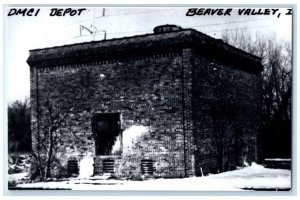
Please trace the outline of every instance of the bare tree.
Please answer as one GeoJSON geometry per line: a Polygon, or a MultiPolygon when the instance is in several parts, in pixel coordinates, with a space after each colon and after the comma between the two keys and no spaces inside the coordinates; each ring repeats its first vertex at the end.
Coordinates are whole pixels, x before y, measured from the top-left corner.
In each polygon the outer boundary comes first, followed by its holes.
{"type": "Polygon", "coordinates": [[[62,140],[63,136],[62,132],[62,128],[67,126],[67,120],[69,115],[72,110],[72,104],[68,103],[67,101],[58,103],[53,100],[48,99],[39,107],[39,111],[35,114],[39,116],[39,122],[35,122],[41,124],[37,132],[38,136],[35,138],[37,139],[36,144],[37,145],[33,152],[33,157],[35,160],[34,164],[38,173],[38,178],[44,182],[50,176],[50,172],[51,166],[55,160],[56,151],[58,146],[56,145],[62,140]]]}
{"type": "MultiPolygon", "coordinates": [[[[50,173],[54,166],[59,166],[60,163],[57,163],[57,154],[60,144],[62,144],[66,138],[71,136],[75,138],[76,136],[74,128],[76,128],[76,115],[78,104],[75,103],[74,99],[83,103],[88,97],[88,87],[92,87],[93,83],[93,79],[91,76],[90,72],[85,72],[84,69],[78,69],[82,71],[82,73],[80,73],[79,80],[75,79],[73,74],[58,76],[53,80],[49,80],[50,84],[46,84],[40,87],[35,97],[31,98],[36,103],[32,105],[32,114],[33,118],[32,125],[35,132],[33,136],[34,141],[33,142],[34,145],[33,152],[34,163],[35,173],[32,179],[37,179],[43,181],[52,176],[50,173]],[[78,87],[74,87],[75,84],[78,87]]],[[[46,79],[51,78],[46,75],[42,78],[46,79]]]]}

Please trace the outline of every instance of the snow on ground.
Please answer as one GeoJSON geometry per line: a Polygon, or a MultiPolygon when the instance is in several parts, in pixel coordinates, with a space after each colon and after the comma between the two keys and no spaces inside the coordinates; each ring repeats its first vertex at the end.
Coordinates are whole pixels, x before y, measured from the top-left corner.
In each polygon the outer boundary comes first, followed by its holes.
{"type": "Polygon", "coordinates": [[[28,172],[23,172],[21,173],[9,174],[8,181],[11,182],[19,182],[23,179],[27,179],[28,172]]]}
{"type": "Polygon", "coordinates": [[[267,161],[291,161],[291,159],[279,158],[267,158],[263,160],[267,161]]]}
{"type": "Polygon", "coordinates": [[[226,172],[212,176],[212,178],[217,180],[220,179],[226,179],[229,184],[236,188],[245,188],[252,189],[250,188],[261,189],[267,189],[271,188],[280,189],[284,189],[291,188],[291,171],[282,169],[273,169],[265,168],[262,166],[254,163],[249,167],[238,170],[226,172]]]}
{"type": "Polygon", "coordinates": [[[153,190],[157,191],[161,190],[176,191],[237,191],[245,189],[287,189],[291,188],[291,171],[282,169],[268,169],[254,163],[251,166],[232,171],[201,177],[196,177],[177,179],[153,179],[141,181],[110,180],[106,180],[102,177],[92,177],[84,179],[76,178],[68,181],[52,182],[29,183],[25,184],[18,184],[17,187],[26,188],[61,189],[84,190],[153,190]]]}

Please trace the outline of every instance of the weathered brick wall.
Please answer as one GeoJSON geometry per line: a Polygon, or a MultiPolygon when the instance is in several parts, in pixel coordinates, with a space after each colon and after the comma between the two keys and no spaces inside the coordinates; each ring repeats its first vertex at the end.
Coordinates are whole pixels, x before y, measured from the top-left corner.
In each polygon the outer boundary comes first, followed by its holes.
{"type": "MultiPolygon", "coordinates": [[[[124,159],[116,162],[116,170],[120,169],[123,171],[115,171],[120,176],[141,175],[140,166],[141,159],[148,158],[153,159],[155,168],[154,176],[161,177],[181,177],[185,175],[183,133],[184,126],[183,121],[182,63],[182,52],[174,52],[127,59],[104,61],[76,65],[54,66],[45,68],[38,66],[38,74],[35,73],[37,67],[32,67],[31,84],[32,113],[36,116],[36,106],[39,105],[39,126],[41,135],[45,135],[44,131],[47,127],[46,120],[49,115],[47,105],[52,108],[52,112],[63,118],[63,122],[58,131],[61,139],[56,146],[57,155],[56,168],[61,170],[66,169],[68,159],[72,157],[80,159],[90,152],[95,156],[95,143],[92,128],[91,119],[96,112],[105,113],[122,113],[122,127],[123,131],[133,126],[143,126],[149,128],[149,132],[143,136],[140,142],[133,146],[139,151],[123,155],[124,159]]],[[[33,145],[37,144],[37,124],[33,123],[33,134],[34,140],[33,145]]],[[[32,121],[37,121],[35,116],[32,121]]]]}
{"type": "Polygon", "coordinates": [[[201,175],[201,168],[204,174],[226,170],[230,170],[235,169],[236,165],[242,165],[244,160],[250,163],[256,160],[256,135],[259,131],[260,117],[260,85],[259,75],[237,69],[232,66],[213,59],[208,59],[193,51],[194,55],[192,62],[194,66],[193,71],[193,95],[192,99],[194,126],[194,138],[196,146],[195,153],[195,170],[197,175],[201,175]]]}
{"type": "MultiPolygon", "coordinates": [[[[56,48],[46,49],[33,54],[33,60],[31,68],[31,94],[33,149],[47,146],[47,133],[50,129],[48,122],[52,120],[58,128],[55,132],[55,137],[60,138],[55,144],[54,153],[56,157],[53,161],[52,174],[59,176],[67,174],[67,161],[75,158],[79,161],[90,152],[95,158],[95,174],[103,174],[102,160],[108,158],[95,154],[95,136],[92,131],[92,118],[97,113],[120,113],[122,120],[122,129],[123,133],[135,126],[141,126],[147,129],[145,133],[137,138],[131,149],[123,148],[121,155],[110,157],[115,159],[115,175],[119,177],[141,178],[141,159],[152,159],[154,163],[154,177],[180,177],[204,174],[234,169],[238,165],[242,165],[244,161],[251,163],[257,159],[257,146],[256,142],[260,121],[260,83],[258,75],[252,72],[240,70],[243,66],[238,67],[230,63],[229,58],[222,54],[214,57],[212,48],[207,52],[197,52],[191,44],[190,48],[175,45],[166,49],[155,48],[129,52],[119,52],[113,55],[104,55],[103,58],[91,50],[91,55],[86,54],[84,60],[72,60],[72,56],[57,61],[53,59],[56,48]],[[53,58],[40,62],[39,59],[47,59],[43,53],[48,51],[53,58]],[[219,61],[225,59],[226,63],[219,61]]],[[[81,49],[80,45],[59,47],[62,54],[66,48],[70,54],[73,48],[81,49]]],[[[248,71],[251,60],[248,55],[243,55],[250,60],[245,67],[248,71]]],[[[89,48],[87,43],[84,48],[89,48]]],[[[257,65],[255,71],[259,70],[257,65]]]]}
{"type": "Polygon", "coordinates": [[[184,130],[183,129],[184,141],[184,146],[185,168],[186,176],[193,176],[195,175],[194,166],[194,152],[195,146],[194,148],[193,128],[192,111],[193,113],[192,102],[193,83],[192,77],[193,67],[192,63],[193,57],[192,49],[188,48],[184,48],[182,52],[182,56],[183,60],[182,65],[183,82],[182,80],[183,93],[183,97],[184,101],[183,106],[183,114],[184,112],[183,118],[184,126],[183,124],[184,130]]]}

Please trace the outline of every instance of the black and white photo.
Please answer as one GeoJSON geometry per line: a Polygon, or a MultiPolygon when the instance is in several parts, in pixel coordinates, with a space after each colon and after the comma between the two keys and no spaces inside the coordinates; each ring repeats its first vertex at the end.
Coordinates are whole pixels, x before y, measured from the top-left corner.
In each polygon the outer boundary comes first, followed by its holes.
{"type": "Polygon", "coordinates": [[[293,8],[280,6],[266,7],[252,6],[178,6],[174,7],[152,6],[128,7],[106,6],[79,6],[75,7],[51,5],[41,6],[7,6],[5,10],[7,23],[7,81],[5,85],[7,93],[7,106],[8,190],[119,190],[168,191],[292,191],[292,78],[293,52],[292,37],[293,8]]]}

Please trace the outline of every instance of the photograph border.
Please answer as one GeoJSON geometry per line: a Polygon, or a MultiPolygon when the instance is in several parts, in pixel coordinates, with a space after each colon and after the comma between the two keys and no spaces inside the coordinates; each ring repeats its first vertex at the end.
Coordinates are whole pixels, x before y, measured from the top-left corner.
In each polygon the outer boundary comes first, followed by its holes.
{"type": "Polygon", "coordinates": [[[172,5],[168,4],[4,4],[3,8],[4,12],[8,7],[53,7],[123,7],[141,7],[145,8],[154,7],[234,7],[251,7],[255,8],[262,7],[276,7],[280,8],[291,7],[293,8],[292,35],[292,50],[293,48],[292,65],[292,170],[292,190],[288,192],[277,192],[263,191],[264,192],[257,191],[253,192],[249,191],[241,192],[212,191],[214,192],[196,191],[150,191],[121,191],[117,190],[111,191],[80,191],[76,190],[70,191],[55,191],[55,195],[52,191],[14,191],[8,190],[8,176],[7,172],[8,168],[7,163],[8,158],[7,143],[8,140],[7,135],[7,115],[6,117],[7,109],[7,86],[6,88],[7,80],[7,56],[4,48],[8,48],[6,27],[8,26],[6,19],[6,13],[3,12],[3,22],[4,26],[3,33],[3,54],[4,61],[3,76],[3,121],[2,119],[3,127],[3,171],[2,169],[3,177],[3,190],[5,196],[37,196],[41,195],[50,196],[69,196],[73,195],[80,196],[94,196],[99,195],[104,196],[137,196],[141,195],[146,196],[167,196],[171,195],[182,196],[249,196],[247,195],[256,196],[270,196],[274,195],[279,196],[295,196],[297,193],[297,174],[298,176],[297,167],[297,137],[296,133],[298,129],[296,119],[297,121],[297,90],[296,92],[297,84],[297,39],[297,4],[226,4],[176,4],[172,5]]]}

